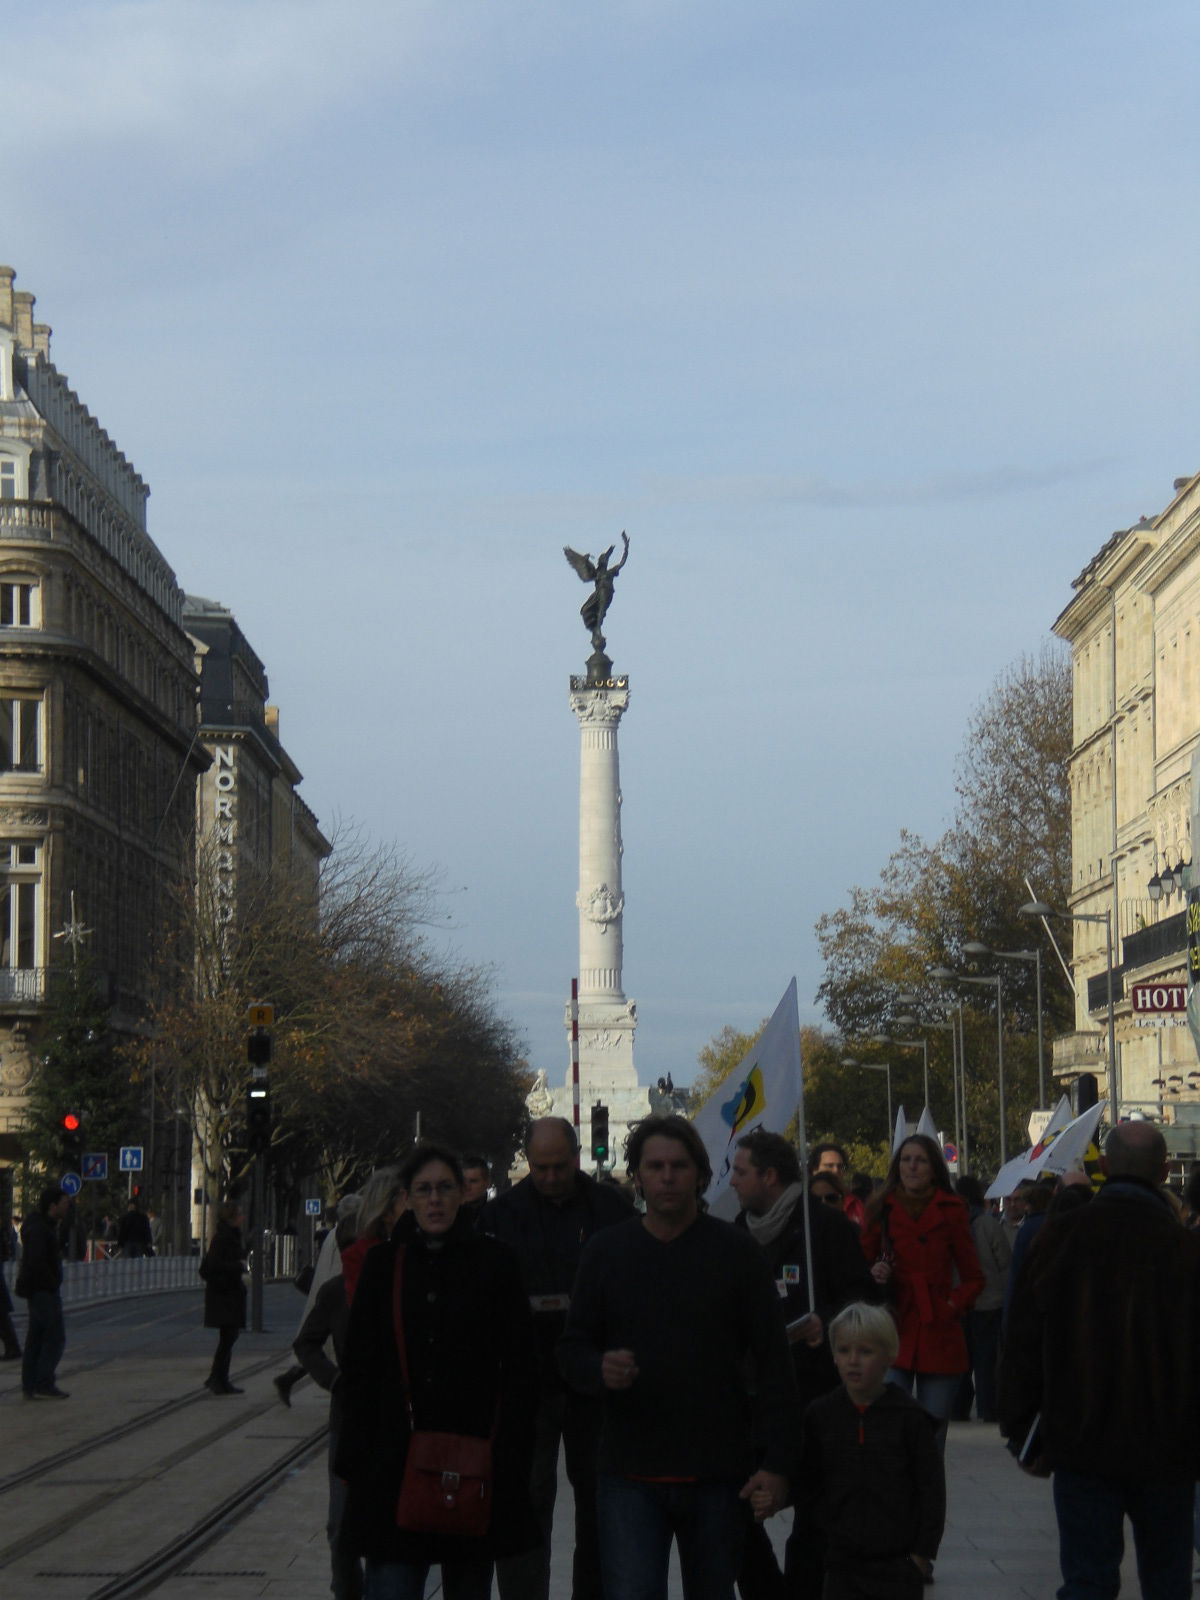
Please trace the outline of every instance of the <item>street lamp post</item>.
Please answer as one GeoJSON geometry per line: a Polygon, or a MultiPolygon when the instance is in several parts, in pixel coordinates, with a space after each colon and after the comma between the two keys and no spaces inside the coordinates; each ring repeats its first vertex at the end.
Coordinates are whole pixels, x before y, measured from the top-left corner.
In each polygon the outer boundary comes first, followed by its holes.
{"type": "Polygon", "coordinates": [[[878,1064],[863,1062],[845,1056],[842,1060],[842,1065],[867,1070],[880,1071],[886,1074],[887,1105],[888,1109],[887,1138],[889,1142],[892,1138],[894,1123],[892,1111],[892,1090],[891,1067],[890,1063],[878,1064]]]}
{"type": "Polygon", "coordinates": [[[1036,1000],[1038,1055],[1039,1109],[1047,1109],[1044,1049],[1043,980],[1041,951],[1040,946],[1031,951],[1004,951],[994,949],[979,941],[974,941],[963,945],[962,949],[965,954],[1008,960],[1018,960],[1035,963],[1036,975],[1036,1000]]]}
{"type": "Polygon", "coordinates": [[[1007,1159],[1006,1107],[1006,1092],[1003,1045],[1003,1024],[1002,979],[999,974],[989,977],[972,977],[956,973],[949,968],[940,967],[932,969],[931,975],[939,981],[986,986],[995,986],[997,998],[998,1094],[1000,1153],[1000,1166],[1004,1165],[1007,1159]]]}
{"type": "Polygon", "coordinates": [[[1106,935],[1106,978],[1109,1099],[1111,1120],[1115,1123],[1120,1117],[1121,1094],[1120,1071],[1116,1051],[1113,982],[1113,936],[1111,907],[1101,913],[1078,913],[1058,910],[1045,901],[1034,900],[1020,906],[1018,914],[1024,917],[1044,919],[1051,917],[1067,920],[1104,924],[1106,935]]]}
{"type": "Polygon", "coordinates": [[[873,1037],[871,1042],[878,1045],[902,1048],[920,1048],[923,1052],[923,1085],[925,1106],[929,1106],[929,1079],[928,1056],[928,1041],[921,1039],[898,1039],[882,1034],[873,1037]]]}

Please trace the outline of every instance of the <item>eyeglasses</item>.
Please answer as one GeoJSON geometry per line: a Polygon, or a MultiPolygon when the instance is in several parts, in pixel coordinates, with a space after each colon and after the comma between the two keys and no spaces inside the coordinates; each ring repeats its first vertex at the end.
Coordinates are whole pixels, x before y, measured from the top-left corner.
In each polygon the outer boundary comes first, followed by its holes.
{"type": "Polygon", "coordinates": [[[833,1192],[827,1192],[816,1195],[818,1199],[831,1206],[841,1206],[841,1197],[837,1194],[833,1192]]]}
{"type": "Polygon", "coordinates": [[[450,1181],[443,1181],[438,1183],[419,1183],[413,1186],[409,1192],[411,1199],[423,1200],[435,1197],[443,1199],[458,1191],[458,1185],[450,1181]]]}

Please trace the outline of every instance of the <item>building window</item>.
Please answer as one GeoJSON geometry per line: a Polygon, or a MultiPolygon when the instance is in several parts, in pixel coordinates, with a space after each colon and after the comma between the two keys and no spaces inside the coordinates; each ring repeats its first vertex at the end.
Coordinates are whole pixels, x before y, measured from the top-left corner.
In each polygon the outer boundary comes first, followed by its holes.
{"type": "Polygon", "coordinates": [[[0,626],[33,628],[39,625],[38,607],[39,587],[36,582],[29,580],[6,580],[0,580],[0,626]]]}
{"type": "Polygon", "coordinates": [[[0,842],[0,998],[37,998],[37,989],[32,976],[41,965],[41,930],[40,926],[42,881],[40,844],[0,842]],[[27,995],[14,989],[15,975],[18,971],[30,973],[27,995]]]}
{"type": "Polygon", "coordinates": [[[0,499],[17,499],[17,465],[15,460],[9,457],[0,457],[0,499]]]}
{"type": "Polygon", "coordinates": [[[39,771],[41,766],[41,697],[0,696],[0,771],[39,771]]]}

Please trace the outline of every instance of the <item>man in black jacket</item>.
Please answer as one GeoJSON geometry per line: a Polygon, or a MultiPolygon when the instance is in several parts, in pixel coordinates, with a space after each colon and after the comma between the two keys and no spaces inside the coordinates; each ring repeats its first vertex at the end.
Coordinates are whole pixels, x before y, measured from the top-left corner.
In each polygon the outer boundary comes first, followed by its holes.
{"type": "Polygon", "coordinates": [[[1200,1381],[1195,1357],[1200,1344],[1200,1236],[1183,1228],[1168,1201],[1157,1191],[1168,1170],[1162,1133],[1149,1122],[1120,1123],[1108,1136],[1102,1163],[1108,1179],[1093,1203],[1049,1221],[1029,1252],[1015,1283],[1000,1366],[1000,1428],[1028,1471],[1053,1471],[1062,1573],[1061,1600],[1118,1593],[1125,1514],[1131,1521],[1144,1600],[1177,1600],[1190,1595],[1193,1490],[1200,1461],[1200,1381]]]}
{"type": "MultiPolygon", "coordinates": [[[[846,1304],[878,1298],[855,1228],[842,1212],[807,1196],[796,1151],[782,1135],[759,1129],[739,1139],[734,1153],[730,1182],[742,1208],[735,1225],[747,1230],[765,1254],[783,1305],[802,1413],[811,1401],[837,1388],[838,1378],[826,1335],[830,1321],[846,1304]],[[805,1205],[812,1245],[814,1300],[809,1302],[805,1205]]],[[[818,1594],[822,1585],[823,1543],[818,1530],[798,1511],[785,1550],[786,1585],[779,1571],[771,1543],[761,1522],[752,1526],[737,1583],[744,1600],[781,1600],[785,1594],[818,1594]]]]}
{"type": "Polygon", "coordinates": [[[731,1600],[749,1514],[745,1501],[758,1492],[770,1506],[782,1505],[797,1425],[794,1381],[778,1296],[762,1253],[742,1231],[700,1212],[700,1198],[712,1178],[708,1155],[692,1124],[680,1116],[652,1116],[637,1125],[629,1141],[628,1167],[645,1200],[646,1213],[598,1235],[584,1252],[558,1360],[572,1387],[604,1399],[597,1498],[605,1600],[665,1600],[670,1544],[677,1541],[685,1600],[731,1600]]]}
{"type": "Polygon", "coordinates": [[[25,1400],[66,1399],[68,1395],[56,1385],[56,1369],[65,1347],[65,1330],[60,1290],[63,1275],[58,1243],[58,1225],[69,1209],[70,1201],[62,1189],[55,1185],[42,1191],[37,1213],[27,1218],[21,1230],[22,1257],[16,1285],[17,1294],[28,1300],[29,1316],[22,1366],[22,1387],[25,1400]]]}
{"type": "Polygon", "coordinates": [[[525,1555],[499,1560],[496,1569],[500,1600],[546,1600],[549,1591],[550,1549],[557,1485],[560,1438],[575,1499],[575,1539],[571,1600],[600,1600],[599,1565],[595,1515],[595,1459],[598,1419],[595,1402],[566,1392],[553,1354],[566,1322],[571,1293],[584,1244],[598,1231],[628,1218],[632,1208],[618,1189],[599,1184],[578,1168],[578,1139],[570,1121],[550,1116],[533,1122],[524,1146],[530,1175],[484,1207],[479,1223],[480,1230],[504,1242],[516,1252],[534,1316],[540,1383],[531,1497],[543,1534],[543,1546],[525,1555]]]}

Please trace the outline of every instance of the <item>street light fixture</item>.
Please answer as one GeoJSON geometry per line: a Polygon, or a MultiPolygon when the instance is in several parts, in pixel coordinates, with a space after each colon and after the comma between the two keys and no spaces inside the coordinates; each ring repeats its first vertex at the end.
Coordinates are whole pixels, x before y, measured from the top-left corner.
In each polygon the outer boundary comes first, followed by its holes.
{"type": "Polygon", "coordinates": [[[924,1102],[927,1107],[929,1103],[928,1048],[928,1041],[921,1039],[898,1039],[888,1035],[881,1034],[873,1037],[871,1042],[877,1045],[902,1048],[921,1048],[923,1052],[923,1070],[924,1102]]]}
{"type": "Polygon", "coordinates": [[[931,975],[938,981],[947,983],[995,986],[997,999],[998,1097],[1000,1152],[1000,1166],[1004,1165],[1007,1159],[1006,1107],[1006,1094],[1003,1043],[1003,1022],[1002,979],[999,973],[990,977],[973,977],[957,973],[945,966],[931,969],[931,975]]]}
{"type": "Polygon", "coordinates": [[[1036,973],[1036,1004],[1038,1048],[1039,1109],[1047,1109],[1044,1045],[1042,958],[1040,947],[1033,950],[1004,951],[994,949],[979,941],[973,941],[962,945],[963,953],[975,956],[986,956],[998,959],[1027,961],[1035,963],[1036,973]]]}
{"type": "Polygon", "coordinates": [[[1067,920],[1104,924],[1106,932],[1106,965],[1108,1068],[1110,1111],[1113,1122],[1119,1120],[1121,1099],[1120,1071],[1116,1053],[1113,983],[1113,937],[1111,908],[1106,908],[1103,913],[1078,913],[1058,910],[1045,901],[1033,900],[1021,906],[1018,912],[1022,917],[1044,919],[1051,917],[1067,920]]]}
{"type": "Polygon", "coordinates": [[[887,1139],[891,1140],[894,1127],[894,1121],[892,1111],[892,1090],[891,1063],[878,1064],[863,1062],[851,1057],[844,1057],[841,1064],[845,1066],[883,1072],[886,1074],[886,1083],[888,1112],[887,1139]]]}

